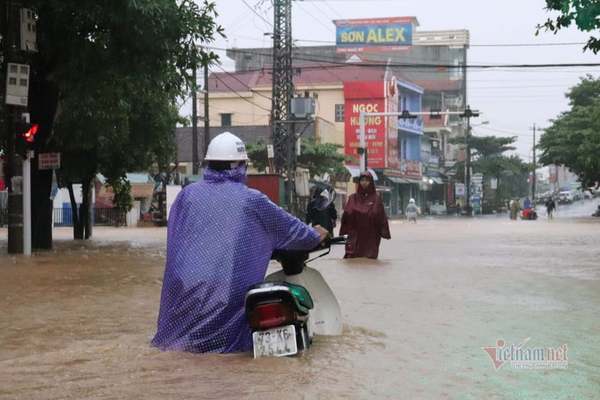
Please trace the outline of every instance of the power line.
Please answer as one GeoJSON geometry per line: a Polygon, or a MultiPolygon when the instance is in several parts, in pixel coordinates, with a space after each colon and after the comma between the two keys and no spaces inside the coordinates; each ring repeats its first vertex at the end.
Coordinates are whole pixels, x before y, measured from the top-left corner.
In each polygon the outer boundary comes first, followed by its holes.
{"type": "Polygon", "coordinates": [[[331,26],[329,26],[322,22],[321,19],[316,16],[306,9],[307,8],[300,7],[304,12],[310,16],[317,22],[331,32],[334,32],[331,26]]]}
{"type": "Polygon", "coordinates": [[[273,24],[263,16],[259,13],[258,13],[256,9],[249,4],[248,4],[246,0],[242,0],[243,4],[245,4],[247,8],[248,8],[263,21],[272,27],[273,27],[273,24]]]}
{"type": "Polygon", "coordinates": [[[324,0],[322,3],[333,12],[333,14],[337,15],[340,19],[343,19],[343,16],[332,7],[329,4],[327,0],[324,0]]]}
{"type": "MultiPolygon", "coordinates": [[[[469,44],[469,47],[560,47],[579,46],[586,45],[588,42],[543,42],[539,43],[475,43],[469,44]]],[[[295,38],[294,40],[299,42],[318,43],[330,45],[336,45],[336,41],[330,40],[307,39],[301,38],[295,38]]],[[[260,39],[246,36],[238,36],[246,39],[260,41],[260,39]]],[[[307,10],[303,9],[303,10],[316,19],[314,15],[309,13],[307,10]]],[[[328,26],[324,26],[329,30],[333,32],[332,28],[328,26]]],[[[322,3],[326,5],[331,9],[331,7],[325,2],[322,3]]]]}
{"type": "Polygon", "coordinates": [[[230,90],[234,93],[240,98],[249,103],[261,109],[270,113],[272,111],[269,109],[267,109],[255,103],[243,96],[238,92],[232,88],[225,82],[221,79],[220,79],[218,75],[213,75],[214,77],[230,90]]]}
{"type": "Polygon", "coordinates": [[[229,72],[225,70],[222,66],[218,65],[219,68],[225,73],[247,88],[247,89],[253,93],[255,93],[260,96],[270,101],[273,100],[269,97],[253,89],[246,83],[239,79],[236,75],[229,72]]]}
{"type": "MultiPolygon", "coordinates": [[[[498,69],[506,68],[517,69],[534,70],[546,68],[578,68],[600,67],[600,63],[555,63],[533,64],[471,64],[465,65],[443,64],[411,63],[396,63],[374,62],[365,62],[359,63],[342,61],[333,59],[312,57],[298,55],[294,55],[294,59],[326,64],[331,64],[327,67],[339,67],[352,66],[364,68],[371,67],[380,68],[389,66],[399,68],[446,69],[450,70],[467,68],[472,69],[498,69]]],[[[233,53],[239,53],[266,56],[270,56],[271,54],[254,50],[242,49],[228,49],[211,46],[206,46],[206,48],[214,50],[229,51],[233,53]]],[[[322,68],[323,64],[319,66],[314,66],[311,68],[322,68]]],[[[312,66],[303,66],[304,70],[312,66]]],[[[269,69],[265,67],[260,70],[269,69]]],[[[293,67],[297,69],[303,67],[293,67]]]]}
{"type": "Polygon", "coordinates": [[[588,42],[559,42],[557,43],[499,43],[477,44],[470,44],[470,47],[546,47],[563,46],[567,46],[584,45],[588,42]]]}
{"type": "MultiPolygon", "coordinates": [[[[325,4],[326,6],[326,3],[322,1],[323,2],[315,2],[311,3],[322,13],[322,15],[327,17],[327,13],[321,8],[319,4],[325,4]]],[[[333,32],[336,33],[330,25],[328,25],[329,27],[328,29],[333,32]]],[[[328,22],[333,22],[331,21],[325,21],[328,22]]],[[[333,18],[331,19],[336,19],[334,18],[333,18]]]]}
{"type": "Polygon", "coordinates": [[[511,135],[520,137],[523,136],[533,136],[530,134],[525,133],[521,133],[514,131],[508,130],[500,128],[495,128],[485,125],[481,125],[476,128],[483,128],[483,129],[511,135]]]}
{"type": "Polygon", "coordinates": [[[561,85],[532,85],[510,86],[482,86],[470,85],[470,89],[517,89],[538,88],[564,88],[565,84],[561,85]]]}

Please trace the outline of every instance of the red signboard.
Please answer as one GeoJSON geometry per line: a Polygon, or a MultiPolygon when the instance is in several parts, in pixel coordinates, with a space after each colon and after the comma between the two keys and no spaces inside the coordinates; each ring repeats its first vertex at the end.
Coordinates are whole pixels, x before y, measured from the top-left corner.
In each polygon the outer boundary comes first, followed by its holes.
{"type": "MultiPolygon", "coordinates": [[[[385,112],[385,87],[383,81],[370,81],[366,82],[344,82],[345,108],[345,154],[358,162],[358,158],[357,150],[360,144],[360,124],[359,120],[360,112],[385,112]]],[[[367,144],[368,166],[371,168],[385,168],[386,164],[386,127],[385,118],[380,116],[366,117],[365,131],[367,144]]]]}
{"type": "Polygon", "coordinates": [[[412,160],[402,160],[400,163],[400,170],[403,177],[420,180],[422,176],[421,162],[412,160]]]}

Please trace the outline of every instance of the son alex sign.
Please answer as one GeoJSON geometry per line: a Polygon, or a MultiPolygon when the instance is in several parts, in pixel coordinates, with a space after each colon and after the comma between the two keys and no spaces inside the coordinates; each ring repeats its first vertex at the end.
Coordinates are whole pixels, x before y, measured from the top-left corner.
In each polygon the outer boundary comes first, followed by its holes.
{"type": "Polygon", "coordinates": [[[338,52],[387,51],[401,49],[406,47],[412,45],[412,37],[416,19],[411,17],[396,17],[394,18],[343,20],[335,21],[336,27],[336,43],[338,52]]]}

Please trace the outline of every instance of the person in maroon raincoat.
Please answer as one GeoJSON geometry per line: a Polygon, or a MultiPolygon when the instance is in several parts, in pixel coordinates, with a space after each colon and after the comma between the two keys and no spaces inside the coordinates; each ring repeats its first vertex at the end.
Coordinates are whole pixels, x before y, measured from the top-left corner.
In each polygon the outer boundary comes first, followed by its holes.
{"type": "Polygon", "coordinates": [[[360,176],[356,193],[350,196],[344,210],[341,223],[340,235],[348,235],[345,258],[351,258],[364,257],[373,259],[377,259],[381,238],[391,239],[388,222],[382,201],[376,192],[373,178],[370,173],[366,172],[360,176]]]}

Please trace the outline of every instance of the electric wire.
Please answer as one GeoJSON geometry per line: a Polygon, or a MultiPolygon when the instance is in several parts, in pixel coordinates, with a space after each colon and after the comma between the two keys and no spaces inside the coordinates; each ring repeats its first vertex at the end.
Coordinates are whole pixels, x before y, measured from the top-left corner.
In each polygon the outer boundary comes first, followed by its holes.
{"type": "Polygon", "coordinates": [[[270,101],[273,99],[263,94],[259,91],[257,91],[249,86],[248,84],[244,82],[235,75],[236,74],[225,70],[222,66],[218,65],[219,68],[226,74],[241,84],[245,87],[251,92],[256,94],[270,101]]]}
{"type": "Polygon", "coordinates": [[[257,104],[243,96],[238,92],[232,88],[224,81],[217,75],[212,75],[225,86],[232,92],[245,101],[261,109],[270,113],[272,111],[257,104]]]}

